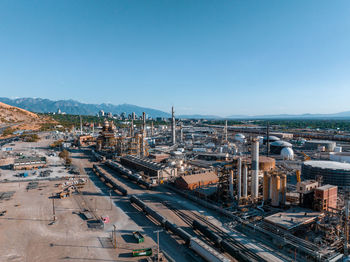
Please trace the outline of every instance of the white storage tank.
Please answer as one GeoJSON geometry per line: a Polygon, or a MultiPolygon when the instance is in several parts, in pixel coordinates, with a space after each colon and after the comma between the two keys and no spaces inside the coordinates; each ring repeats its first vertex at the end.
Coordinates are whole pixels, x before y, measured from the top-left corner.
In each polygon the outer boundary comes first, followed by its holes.
{"type": "Polygon", "coordinates": [[[294,158],[294,150],[293,152],[292,148],[288,147],[284,147],[281,151],[281,157],[285,160],[293,160],[294,158]]]}
{"type": "Polygon", "coordinates": [[[240,143],[245,143],[246,139],[245,141],[245,136],[242,134],[235,134],[235,138],[234,136],[235,141],[242,142],[240,143]]]}
{"type": "Polygon", "coordinates": [[[336,153],[342,152],[342,147],[341,146],[337,146],[334,148],[334,152],[338,152],[336,153]]]}

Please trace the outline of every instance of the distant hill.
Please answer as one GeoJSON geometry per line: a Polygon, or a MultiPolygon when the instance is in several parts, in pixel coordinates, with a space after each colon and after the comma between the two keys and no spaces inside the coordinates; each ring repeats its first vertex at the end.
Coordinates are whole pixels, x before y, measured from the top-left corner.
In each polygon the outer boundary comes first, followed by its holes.
{"type": "Polygon", "coordinates": [[[40,120],[39,119],[38,115],[35,114],[26,110],[16,107],[0,102],[0,122],[1,124],[8,123],[14,124],[14,123],[26,121],[27,122],[36,121],[40,120]]]}
{"type": "Polygon", "coordinates": [[[16,131],[27,130],[38,130],[45,124],[56,124],[56,122],[49,117],[43,116],[39,116],[36,114],[23,109],[18,107],[13,106],[0,102],[0,138],[12,136],[12,132],[16,131]],[[7,129],[11,129],[12,131],[6,135],[5,131],[7,129]]]}
{"type": "Polygon", "coordinates": [[[182,115],[176,116],[177,118],[184,119],[221,119],[222,117],[214,115],[205,115],[195,114],[193,115],[182,115]]]}
{"type": "Polygon", "coordinates": [[[17,106],[30,111],[41,113],[57,112],[58,109],[68,114],[83,115],[94,115],[101,110],[115,114],[120,114],[124,112],[128,114],[134,112],[140,117],[144,111],[148,116],[155,117],[165,117],[167,118],[171,116],[170,114],[159,110],[148,108],[140,107],[135,105],[125,104],[118,105],[108,104],[87,104],[83,103],[73,100],[65,100],[53,101],[48,99],[36,98],[23,98],[11,99],[3,97],[0,97],[0,102],[2,102],[10,105],[17,106]]]}
{"type": "Polygon", "coordinates": [[[256,115],[252,116],[236,115],[230,116],[227,118],[234,119],[346,119],[350,118],[350,111],[347,111],[338,113],[330,114],[294,114],[296,115],[288,114],[267,115],[256,115]]]}

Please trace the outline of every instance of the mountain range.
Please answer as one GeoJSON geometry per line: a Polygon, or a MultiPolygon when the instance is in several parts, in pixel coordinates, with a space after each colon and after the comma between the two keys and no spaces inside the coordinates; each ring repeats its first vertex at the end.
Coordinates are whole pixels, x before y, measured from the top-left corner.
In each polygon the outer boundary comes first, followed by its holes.
{"type": "MultiPolygon", "coordinates": [[[[57,112],[58,109],[68,114],[83,115],[96,115],[101,110],[115,114],[120,114],[124,112],[127,114],[134,112],[139,116],[144,112],[149,116],[154,118],[159,117],[170,118],[171,114],[163,111],[129,104],[114,105],[109,103],[95,104],[89,104],[83,103],[73,100],[61,100],[55,101],[47,99],[37,98],[20,98],[12,99],[4,97],[0,97],[0,102],[6,103],[6,104],[22,108],[29,111],[41,113],[57,112]]],[[[223,117],[212,115],[202,115],[198,114],[190,115],[176,115],[177,118],[190,119],[346,119],[350,118],[350,111],[343,112],[332,114],[286,114],[264,115],[255,115],[251,116],[245,115],[232,115],[227,117],[223,117]]]]}
{"type": "Polygon", "coordinates": [[[101,110],[107,113],[110,112],[114,114],[120,114],[124,112],[128,114],[134,112],[140,117],[144,111],[148,116],[155,117],[171,117],[171,114],[159,110],[148,108],[140,107],[135,105],[125,104],[117,105],[102,103],[104,104],[89,104],[83,103],[73,100],[63,100],[53,101],[48,99],[36,98],[21,98],[11,99],[4,97],[0,97],[0,102],[6,103],[6,104],[22,108],[33,112],[42,113],[57,112],[58,109],[68,114],[81,115],[95,115],[101,110]]]}

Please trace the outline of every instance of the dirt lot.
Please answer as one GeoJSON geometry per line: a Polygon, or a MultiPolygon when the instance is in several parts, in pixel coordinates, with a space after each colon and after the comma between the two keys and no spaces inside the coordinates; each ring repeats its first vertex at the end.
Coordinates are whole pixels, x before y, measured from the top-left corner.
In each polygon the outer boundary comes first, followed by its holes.
{"type": "Polygon", "coordinates": [[[129,217],[110,202],[109,197],[102,193],[89,181],[82,190],[83,198],[73,195],[67,199],[54,199],[57,220],[55,224],[50,225],[53,219],[53,202],[51,198],[52,194],[58,192],[59,188],[55,186],[58,182],[48,181],[41,181],[36,189],[26,190],[28,182],[12,183],[0,183],[0,192],[16,191],[10,200],[0,200],[0,211],[7,210],[6,214],[0,217],[0,261],[31,261],[35,262],[46,261],[138,261],[129,256],[133,248],[155,247],[155,242],[146,236],[143,244],[137,244],[131,234],[134,229],[142,232],[142,228],[138,227],[129,217]],[[92,209],[97,209],[96,214],[100,216],[109,216],[111,223],[105,224],[104,230],[94,231],[87,228],[87,223],[79,216],[80,206],[89,205],[92,209]],[[118,250],[114,249],[110,239],[114,223],[117,227],[117,238],[118,250]]]}

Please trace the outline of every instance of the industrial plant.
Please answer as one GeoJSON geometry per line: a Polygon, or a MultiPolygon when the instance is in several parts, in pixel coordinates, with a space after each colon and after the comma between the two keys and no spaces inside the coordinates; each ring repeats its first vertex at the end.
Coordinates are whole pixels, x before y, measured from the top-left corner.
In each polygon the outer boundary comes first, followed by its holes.
{"type": "MultiPolygon", "coordinates": [[[[94,229],[108,233],[115,252],[119,257],[125,238],[118,237],[118,229],[123,232],[123,222],[117,219],[117,214],[135,212],[139,215],[128,219],[149,224],[163,240],[173,247],[179,246],[191,255],[191,259],[184,258],[167,245],[157,242],[150,231],[132,229],[138,244],[130,254],[130,259],[141,256],[168,261],[345,261],[349,256],[350,146],[350,134],[339,135],[295,129],[285,130],[278,126],[245,124],[235,125],[226,120],[216,124],[190,119],[176,119],[174,107],[171,107],[171,118],[159,120],[148,118],[144,112],[140,118],[131,113],[129,119],[112,119],[100,111],[98,118],[101,122],[85,123],[80,119],[80,126],[62,132],[45,135],[57,139],[51,146],[59,145],[58,149],[53,149],[45,156],[41,154],[12,154],[9,146],[4,143],[2,153],[2,165],[24,182],[32,181],[28,188],[36,188],[38,179],[48,179],[50,172],[46,171],[45,176],[36,179],[30,170],[44,170],[52,166],[51,155],[56,155],[55,150],[65,150],[73,156],[73,165],[80,166],[78,171],[69,171],[72,177],[61,176],[54,179],[64,180],[56,193],[58,197],[56,206],[74,197],[82,216],[87,221],[86,230],[94,229]],[[112,209],[112,201],[109,215],[99,214],[97,205],[87,199],[88,192],[83,192],[90,179],[104,192],[103,201],[114,198],[117,209],[112,209]],[[26,175],[17,174],[23,170],[26,175]]],[[[54,224],[64,218],[54,213],[54,224]]],[[[6,183],[12,181],[7,174],[6,183]]],[[[69,161],[64,156],[65,166],[69,161]]]]}

